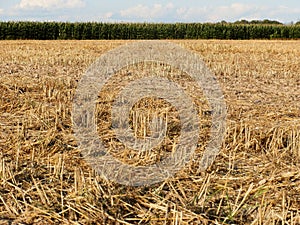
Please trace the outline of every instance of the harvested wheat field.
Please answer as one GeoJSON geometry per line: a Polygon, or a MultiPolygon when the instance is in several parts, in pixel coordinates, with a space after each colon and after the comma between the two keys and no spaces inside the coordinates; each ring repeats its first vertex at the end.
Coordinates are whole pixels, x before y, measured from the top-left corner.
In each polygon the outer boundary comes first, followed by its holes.
{"type": "MultiPolygon", "coordinates": [[[[94,171],[85,161],[74,137],[72,127],[72,102],[78,82],[86,69],[102,54],[129,41],[1,41],[0,58],[0,224],[175,224],[300,224],[300,41],[241,41],[191,40],[189,41],[172,41],[200,55],[217,78],[223,91],[227,107],[226,133],[219,154],[213,164],[205,171],[200,171],[198,165],[209,134],[209,107],[203,96],[193,89],[186,88],[200,108],[199,115],[202,125],[199,147],[190,163],[172,178],[160,183],[145,187],[133,187],[121,185],[105,179],[94,171]]],[[[148,112],[157,111],[163,115],[169,113],[169,136],[163,141],[163,147],[144,154],[136,154],[129,149],[122,152],[115,150],[122,149],[110,130],[109,110],[117,89],[112,81],[100,94],[97,106],[97,123],[99,127],[99,137],[111,151],[116,158],[135,165],[140,164],[154,163],[169,153],[177,142],[177,134],[180,130],[176,110],[166,103],[158,99],[145,99],[134,107],[148,112]]],[[[149,65],[124,68],[115,75],[117,84],[127,81],[125,76],[138,77],[149,69],[149,65]]],[[[143,123],[145,115],[138,111],[129,116],[137,136],[144,137],[148,128],[143,123]]],[[[157,73],[164,71],[167,77],[178,71],[162,66],[157,73]]],[[[184,83],[188,79],[183,73],[177,80],[184,83]]]]}

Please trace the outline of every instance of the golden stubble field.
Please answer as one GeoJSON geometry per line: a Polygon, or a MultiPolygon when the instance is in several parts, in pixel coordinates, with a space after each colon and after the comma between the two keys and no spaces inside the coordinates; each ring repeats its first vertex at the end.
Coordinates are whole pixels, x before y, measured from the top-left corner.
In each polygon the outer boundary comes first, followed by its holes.
{"type": "MultiPolygon", "coordinates": [[[[173,178],[161,183],[147,187],[128,187],[105,180],[91,169],[81,156],[73,135],[71,118],[72,102],[78,81],[89,65],[103,53],[129,41],[0,41],[0,224],[300,224],[300,49],[300,41],[243,41],[191,40],[189,41],[172,41],[200,55],[217,77],[224,94],[228,110],[226,133],[220,153],[213,164],[204,172],[200,172],[197,167],[204,146],[199,147],[191,163],[173,178]]],[[[101,104],[113,95],[109,88],[99,96],[100,110],[110,108],[101,104]]],[[[102,123],[99,117],[98,126],[109,128],[109,124],[102,123]]],[[[159,106],[163,103],[152,100],[151,104],[159,106]]],[[[136,126],[136,131],[141,133],[144,128],[136,126]]],[[[116,156],[121,158],[127,155],[116,152],[116,156]]],[[[168,139],[163,150],[168,151],[168,139]]],[[[107,145],[112,143],[105,136],[107,145]]],[[[108,129],[101,135],[110,134],[108,129]]],[[[140,120],[133,116],[132,120],[140,120]]]]}

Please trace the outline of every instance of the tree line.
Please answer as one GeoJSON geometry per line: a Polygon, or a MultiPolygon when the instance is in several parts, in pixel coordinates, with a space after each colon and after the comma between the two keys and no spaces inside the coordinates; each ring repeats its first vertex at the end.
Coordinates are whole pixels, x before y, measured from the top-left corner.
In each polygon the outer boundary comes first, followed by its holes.
{"type": "Polygon", "coordinates": [[[58,40],[62,39],[73,40],[102,39],[106,40],[121,39],[236,39],[242,40],[247,39],[300,39],[300,26],[299,22],[293,25],[285,25],[278,23],[247,23],[243,21],[232,23],[223,22],[217,23],[112,23],[90,22],[5,22],[0,22],[0,40],[27,39],[50,40],[58,40]]]}

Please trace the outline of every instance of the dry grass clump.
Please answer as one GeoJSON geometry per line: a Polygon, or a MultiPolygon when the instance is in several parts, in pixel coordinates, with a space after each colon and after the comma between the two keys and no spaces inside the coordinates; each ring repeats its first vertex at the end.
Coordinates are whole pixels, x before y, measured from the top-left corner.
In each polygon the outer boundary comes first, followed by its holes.
{"type": "MultiPolygon", "coordinates": [[[[174,41],[199,54],[216,75],[224,92],[228,112],[226,136],[219,155],[213,165],[206,172],[199,172],[198,167],[204,145],[200,145],[194,157],[188,165],[172,179],[149,187],[127,187],[106,180],[99,176],[89,167],[81,156],[72,132],[71,113],[73,96],[79,79],[90,64],[101,54],[126,41],[3,41],[0,53],[0,224],[257,224],[300,224],[300,153],[300,77],[300,47],[298,41],[211,41],[174,41]]],[[[107,84],[106,88],[99,94],[98,111],[99,136],[109,145],[118,145],[109,129],[109,113],[112,99],[118,90],[112,88],[131,73],[133,78],[140,76],[135,68],[126,68],[115,76],[114,82],[107,84]]],[[[162,115],[170,114],[174,125],[177,118],[175,108],[158,99],[151,99],[150,108],[143,100],[136,105],[137,112],[131,116],[132,126],[140,137],[147,135],[148,127],[137,123],[147,117],[142,114],[151,110],[162,115]],[[165,112],[160,112],[160,106],[164,106],[165,112]]],[[[204,128],[209,128],[209,108],[203,96],[192,96],[199,91],[189,91],[197,105],[202,107],[199,113],[204,128]]],[[[167,153],[176,141],[176,134],[179,129],[177,125],[165,141],[165,149],[160,149],[162,156],[167,153]]],[[[165,70],[166,77],[177,72],[165,66],[158,71],[165,70]]],[[[126,161],[125,152],[115,152],[115,156],[126,161]]],[[[152,151],[153,162],[159,159],[157,152],[152,151]]],[[[202,143],[205,143],[207,130],[203,129],[202,143]]],[[[189,81],[181,78],[185,75],[180,73],[176,81],[189,81]]],[[[134,163],[139,163],[140,155],[136,155],[134,163]]]]}

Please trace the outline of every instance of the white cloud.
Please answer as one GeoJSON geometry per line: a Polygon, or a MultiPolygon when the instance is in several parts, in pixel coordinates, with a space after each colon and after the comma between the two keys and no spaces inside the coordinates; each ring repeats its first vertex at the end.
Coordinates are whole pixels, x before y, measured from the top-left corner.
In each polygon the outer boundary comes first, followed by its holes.
{"type": "Polygon", "coordinates": [[[243,17],[244,19],[251,20],[255,19],[258,20],[266,19],[277,20],[283,22],[291,22],[285,19],[289,17],[293,19],[290,20],[297,20],[299,17],[300,12],[300,8],[292,8],[284,6],[261,6],[259,7],[254,7],[250,10],[243,17]]]}
{"type": "Polygon", "coordinates": [[[207,22],[205,21],[215,22],[223,20],[232,20],[239,19],[249,14],[256,11],[257,7],[254,5],[235,3],[228,5],[221,6],[215,7],[211,6],[195,7],[176,7],[171,3],[165,5],[159,4],[155,4],[150,7],[145,5],[140,4],[136,6],[120,11],[120,16],[124,19],[142,20],[140,19],[149,20],[153,20],[162,18],[176,22],[207,22]]]}
{"type": "Polygon", "coordinates": [[[174,4],[170,3],[165,5],[159,4],[155,4],[152,6],[151,7],[140,4],[134,7],[123,10],[120,11],[120,15],[125,18],[133,18],[148,19],[152,19],[159,18],[163,16],[168,13],[168,11],[174,8],[174,4]]]}
{"type": "Polygon", "coordinates": [[[209,11],[210,10],[206,7],[190,8],[182,7],[176,10],[177,17],[178,19],[189,20],[193,19],[195,20],[199,20],[203,19],[208,13],[209,11]]]}
{"type": "Polygon", "coordinates": [[[1,7],[0,9],[0,13],[1,15],[4,11],[1,7]]]}
{"type": "Polygon", "coordinates": [[[113,13],[112,12],[108,12],[103,15],[103,19],[110,19],[113,15],[113,13]]]}
{"type": "Polygon", "coordinates": [[[83,7],[85,6],[85,2],[82,0],[21,0],[19,4],[17,4],[16,8],[23,9],[50,9],[69,8],[78,8],[83,7]]]}
{"type": "Polygon", "coordinates": [[[208,19],[212,21],[217,21],[221,19],[222,18],[229,20],[239,19],[244,16],[245,16],[250,13],[257,11],[257,6],[246,4],[236,3],[234,3],[228,6],[221,6],[214,9],[212,9],[212,11],[211,15],[208,16],[208,19]]]}
{"type": "Polygon", "coordinates": [[[19,3],[11,8],[0,9],[1,18],[8,20],[26,20],[33,17],[37,20],[74,21],[94,21],[117,22],[123,21],[130,22],[216,22],[224,20],[229,22],[243,19],[250,20],[272,19],[284,22],[296,21],[300,20],[300,7],[293,7],[286,3],[280,3],[280,5],[270,5],[263,2],[257,4],[249,2],[245,3],[238,2],[231,4],[223,1],[221,5],[214,6],[214,3],[198,4],[198,6],[191,4],[182,4],[175,1],[172,3],[159,3],[155,4],[150,1],[148,3],[136,5],[132,7],[124,8],[120,10],[109,9],[110,2],[105,8],[109,11],[102,11],[93,6],[85,5],[88,0],[15,0],[19,3]],[[78,8],[76,13],[71,13],[67,10],[63,9],[78,8]],[[86,9],[81,10],[82,6],[86,9]],[[46,14],[44,10],[48,11],[46,14]]]}
{"type": "Polygon", "coordinates": [[[176,15],[178,15],[173,17],[183,21],[218,22],[223,20],[228,21],[234,21],[244,19],[248,20],[252,20],[256,19],[259,20],[266,19],[286,21],[287,14],[296,19],[296,16],[300,14],[300,8],[292,8],[284,6],[273,6],[248,4],[236,3],[215,7],[211,6],[201,7],[185,7],[176,9],[176,15]]]}
{"type": "Polygon", "coordinates": [[[290,8],[286,6],[281,5],[281,6],[278,7],[269,11],[269,15],[272,16],[279,16],[293,14],[300,14],[300,8],[290,8]]]}
{"type": "Polygon", "coordinates": [[[176,11],[178,19],[179,18],[181,18],[185,20],[202,21],[206,21],[215,22],[223,20],[234,20],[248,14],[249,13],[256,10],[256,6],[249,5],[247,4],[235,3],[227,6],[223,6],[215,7],[210,6],[194,8],[190,7],[191,8],[178,8],[176,11]]]}

